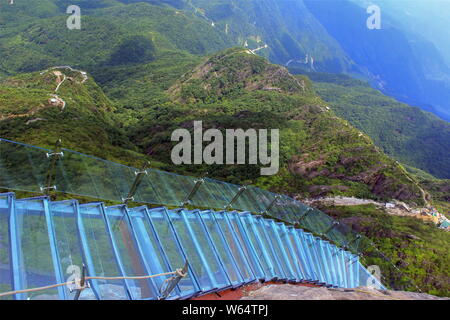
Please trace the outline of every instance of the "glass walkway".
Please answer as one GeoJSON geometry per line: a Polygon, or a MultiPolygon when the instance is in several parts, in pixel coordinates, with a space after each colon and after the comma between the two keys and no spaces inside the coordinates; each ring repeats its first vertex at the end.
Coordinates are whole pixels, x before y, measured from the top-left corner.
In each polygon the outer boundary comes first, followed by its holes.
{"type": "Polygon", "coordinates": [[[146,206],[130,208],[125,205],[107,207],[102,202],[82,204],[75,200],[52,202],[47,196],[17,200],[14,193],[0,194],[0,299],[52,299],[73,300],[79,293],[79,299],[124,299],[128,300],[185,299],[261,281],[280,281],[288,283],[312,283],[331,287],[350,288],[365,286],[376,281],[363,266],[357,256],[303,230],[249,212],[180,209],[170,210],[165,207],[150,209],[146,206]],[[71,284],[85,265],[88,287],[79,291],[71,284]],[[187,271],[179,282],[173,282],[173,271],[183,268],[188,261],[187,271]],[[162,290],[170,283],[175,284],[170,292],[162,290]],[[33,288],[44,288],[38,291],[29,291],[33,288]]]}

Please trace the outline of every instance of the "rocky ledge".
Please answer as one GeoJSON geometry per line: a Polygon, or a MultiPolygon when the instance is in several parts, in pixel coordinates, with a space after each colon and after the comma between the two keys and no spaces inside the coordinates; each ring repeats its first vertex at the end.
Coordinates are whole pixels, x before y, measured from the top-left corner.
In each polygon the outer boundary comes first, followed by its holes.
{"type": "Polygon", "coordinates": [[[450,300],[449,298],[442,298],[423,293],[419,293],[398,291],[392,291],[378,290],[371,288],[363,287],[352,289],[332,289],[320,287],[310,287],[285,284],[287,285],[267,285],[250,292],[240,300],[450,300]]]}

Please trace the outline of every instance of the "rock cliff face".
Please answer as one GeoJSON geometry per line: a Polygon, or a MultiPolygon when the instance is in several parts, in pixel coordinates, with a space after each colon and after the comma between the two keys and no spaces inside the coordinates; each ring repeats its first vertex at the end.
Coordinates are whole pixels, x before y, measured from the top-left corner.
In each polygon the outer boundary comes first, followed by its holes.
{"type": "Polygon", "coordinates": [[[364,287],[353,289],[335,289],[308,287],[292,285],[268,285],[249,293],[240,300],[450,300],[449,298],[441,298],[427,294],[410,292],[396,291],[382,291],[370,288],[364,287]]]}

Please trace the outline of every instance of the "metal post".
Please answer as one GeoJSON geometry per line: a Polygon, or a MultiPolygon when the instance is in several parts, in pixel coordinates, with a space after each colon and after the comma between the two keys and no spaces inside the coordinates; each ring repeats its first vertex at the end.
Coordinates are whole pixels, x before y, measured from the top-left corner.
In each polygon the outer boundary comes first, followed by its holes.
{"type": "Polygon", "coordinates": [[[185,199],[181,204],[181,206],[185,206],[188,205],[198,190],[203,183],[205,178],[208,173],[205,173],[200,179],[196,180],[195,179],[195,184],[191,191],[190,192],[186,197],[185,199]]]}
{"type": "Polygon", "coordinates": [[[338,225],[341,224],[337,221],[334,221],[330,227],[323,233],[322,232],[322,236],[325,236],[330,232],[338,225]]]}
{"type": "Polygon", "coordinates": [[[187,275],[189,264],[187,259],[182,270],[175,275],[175,276],[170,278],[166,280],[163,284],[167,283],[166,287],[163,289],[161,286],[160,293],[160,299],[166,299],[175,288],[181,280],[181,279],[187,275]]]}
{"type": "Polygon", "coordinates": [[[62,143],[60,138],[55,144],[55,149],[52,153],[48,153],[46,154],[47,158],[51,158],[51,160],[48,172],[47,171],[46,183],[45,187],[40,188],[42,192],[46,195],[49,195],[52,190],[56,190],[55,179],[56,171],[55,173],[57,163],[59,158],[64,156],[64,154],[61,150],[61,147],[62,143]]]}
{"type": "Polygon", "coordinates": [[[276,195],[274,199],[268,206],[264,211],[260,212],[260,214],[266,214],[271,210],[274,205],[276,205],[281,196],[280,195],[276,195]]]}
{"type": "Polygon", "coordinates": [[[309,207],[305,212],[298,220],[298,224],[305,219],[310,212],[312,212],[313,209],[309,207]]]}
{"type": "Polygon", "coordinates": [[[242,186],[237,193],[233,198],[228,205],[225,206],[225,210],[227,210],[231,208],[234,202],[238,201],[237,200],[243,193],[247,188],[246,186],[242,186]]]}
{"type": "Polygon", "coordinates": [[[359,234],[357,234],[355,238],[348,242],[345,246],[346,248],[350,249],[350,245],[352,244],[361,238],[361,235],[359,234]]]}
{"type": "Polygon", "coordinates": [[[123,203],[126,204],[131,200],[132,201],[134,200],[134,196],[138,188],[142,181],[143,177],[143,176],[148,174],[147,170],[150,166],[150,164],[151,163],[147,162],[144,167],[141,171],[135,172],[135,175],[136,177],[130,190],[127,196],[127,197],[122,199],[123,203]]]}
{"type": "Polygon", "coordinates": [[[86,281],[86,268],[84,264],[83,263],[82,272],[82,273],[79,285],[79,289],[77,289],[77,291],[74,297],[74,300],[79,300],[81,293],[87,286],[88,288],[86,281]]]}

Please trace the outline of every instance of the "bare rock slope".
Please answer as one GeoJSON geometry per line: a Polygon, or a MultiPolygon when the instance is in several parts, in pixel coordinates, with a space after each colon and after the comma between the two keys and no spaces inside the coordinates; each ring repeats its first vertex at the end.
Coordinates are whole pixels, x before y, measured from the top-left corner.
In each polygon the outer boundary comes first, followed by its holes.
{"type": "Polygon", "coordinates": [[[362,287],[354,289],[334,289],[310,287],[293,285],[268,285],[251,292],[245,296],[240,300],[450,300],[449,298],[440,298],[427,294],[410,292],[377,290],[370,288],[362,287]]]}

